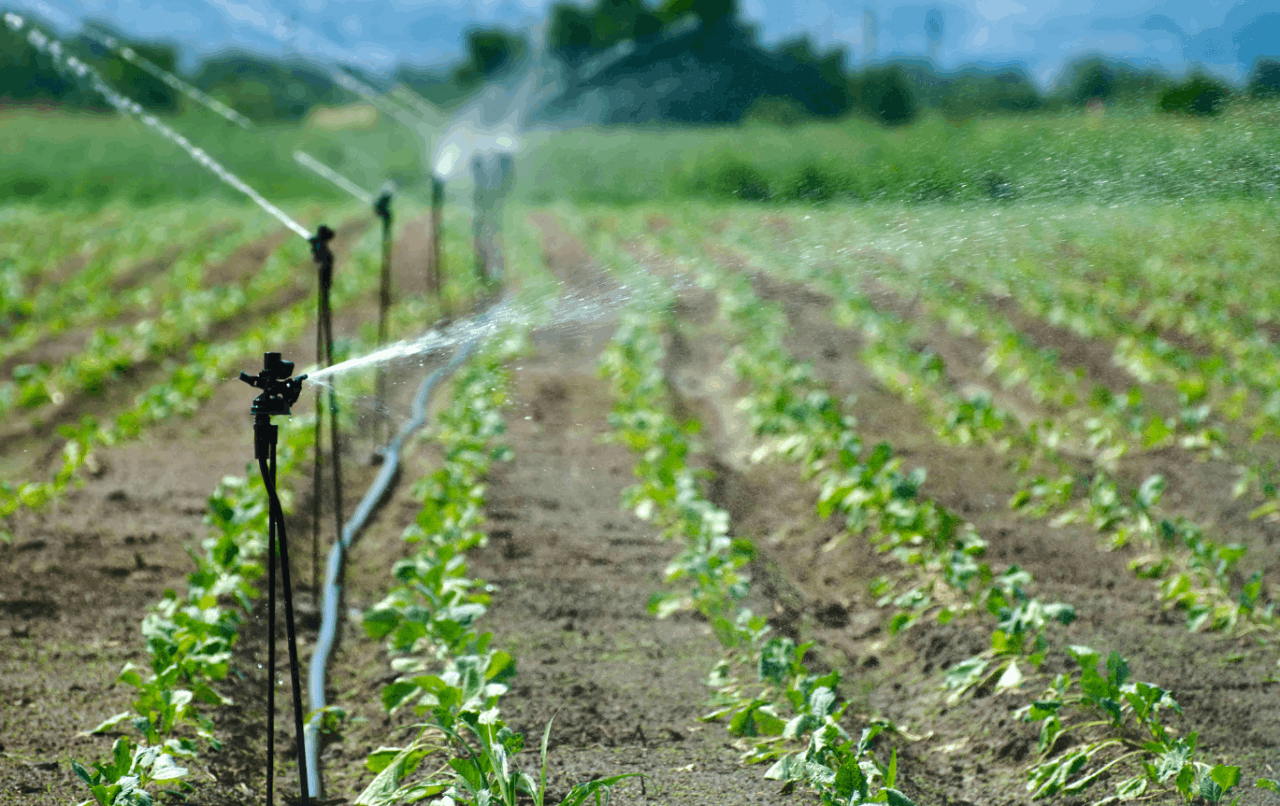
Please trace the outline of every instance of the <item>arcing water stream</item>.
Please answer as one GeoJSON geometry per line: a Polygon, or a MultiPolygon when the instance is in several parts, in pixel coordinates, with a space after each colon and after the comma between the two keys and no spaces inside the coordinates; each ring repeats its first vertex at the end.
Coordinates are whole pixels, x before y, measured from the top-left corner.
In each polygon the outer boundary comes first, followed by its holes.
{"type": "Polygon", "coordinates": [[[15,32],[27,31],[26,39],[33,47],[51,57],[56,65],[67,68],[80,80],[86,83],[121,113],[134,116],[145,125],[179,146],[195,160],[224,182],[244,194],[287,227],[304,239],[310,240],[311,233],[217,161],[213,157],[149,113],[138,104],[115,91],[97,71],[74,56],[68,54],[62,43],[38,30],[19,15],[7,11],[4,22],[15,32]]]}

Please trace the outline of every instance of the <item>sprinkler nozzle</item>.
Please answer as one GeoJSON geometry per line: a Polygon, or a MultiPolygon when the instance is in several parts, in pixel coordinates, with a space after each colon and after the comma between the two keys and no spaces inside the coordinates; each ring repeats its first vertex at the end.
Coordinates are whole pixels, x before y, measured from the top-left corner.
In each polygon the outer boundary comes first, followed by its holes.
{"type": "Polygon", "coordinates": [[[312,248],[313,258],[318,263],[323,262],[326,258],[332,260],[332,254],[328,246],[328,242],[334,238],[336,232],[324,225],[320,225],[316,234],[309,239],[312,248]]]}
{"type": "Polygon", "coordinates": [[[390,207],[393,194],[391,189],[385,187],[373,204],[373,209],[376,215],[385,221],[389,221],[391,216],[391,211],[390,207]]]}
{"type": "Polygon", "coordinates": [[[300,395],[302,381],[306,379],[306,374],[291,379],[294,367],[294,362],[283,360],[280,352],[266,352],[264,356],[264,366],[257,376],[251,376],[244,372],[240,372],[240,380],[263,391],[252,403],[251,412],[254,416],[291,415],[291,408],[300,395]]]}

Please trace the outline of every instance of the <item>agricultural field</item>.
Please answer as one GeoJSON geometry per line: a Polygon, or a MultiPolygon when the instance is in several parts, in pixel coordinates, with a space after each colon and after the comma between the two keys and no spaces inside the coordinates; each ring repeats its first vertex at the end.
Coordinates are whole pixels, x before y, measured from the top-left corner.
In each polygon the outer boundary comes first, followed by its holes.
{"type": "MultiPolygon", "coordinates": [[[[424,378],[439,371],[422,433],[407,440],[397,481],[346,554],[337,649],[329,660],[318,750],[325,803],[426,803],[823,804],[1280,803],[1280,650],[1277,646],[1280,424],[1280,203],[1250,160],[1266,160],[1266,125],[1232,119],[1183,126],[1142,164],[1164,168],[1153,190],[1140,170],[1089,178],[1089,191],[1054,184],[1072,163],[1022,177],[918,163],[904,171],[825,171],[848,131],[827,130],[830,148],[784,164],[716,156],[733,150],[706,134],[705,155],[677,165],[639,138],[614,145],[661,172],[646,200],[556,190],[506,207],[500,288],[475,278],[469,209],[451,195],[443,219],[444,292],[429,294],[430,210],[409,195],[396,200],[390,338],[412,340],[438,327],[445,349],[406,351],[382,364],[388,391],[380,402],[372,369],[336,373],[346,516],[378,475],[378,447],[411,416],[424,378]],[[1200,142],[1238,155],[1219,185],[1189,194],[1178,166],[1200,142]]],[[[0,759],[0,803],[251,803],[266,794],[265,494],[253,462],[249,390],[236,376],[276,349],[306,372],[315,363],[315,270],[309,245],[265,213],[221,198],[130,197],[61,210],[37,199],[0,208],[0,759]]],[[[320,638],[319,561],[334,540],[335,498],[314,474],[316,404],[307,385],[292,419],[278,419],[303,666],[320,638]],[[321,489],[320,548],[312,549],[313,505],[321,489]]],[[[381,227],[366,208],[318,194],[290,205],[296,218],[334,227],[336,361],[375,350],[381,227]]],[[[286,663],[277,664],[276,766],[283,795],[299,785],[286,663]]],[[[929,122],[857,158],[886,166],[940,133],[929,122]]],[[[996,166],[1015,138],[996,121],[963,141],[996,166]]],[[[528,156],[528,176],[550,172],[575,141],[550,139],[528,156]]]]}

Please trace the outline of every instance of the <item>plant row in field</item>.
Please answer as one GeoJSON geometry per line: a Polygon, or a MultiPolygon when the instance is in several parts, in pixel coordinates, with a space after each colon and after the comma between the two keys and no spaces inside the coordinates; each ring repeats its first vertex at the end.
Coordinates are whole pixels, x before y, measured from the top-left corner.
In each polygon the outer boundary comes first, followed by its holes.
{"type": "MultiPolygon", "coordinates": [[[[309,257],[308,246],[298,238],[286,241],[246,283],[204,287],[203,268],[224,259],[244,242],[242,238],[226,237],[201,243],[173,263],[160,286],[165,289],[157,300],[152,286],[146,285],[117,294],[101,293],[92,302],[74,307],[74,320],[85,323],[110,322],[130,307],[138,306],[143,316],[134,323],[95,327],[79,348],[56,365],[46,362],[18,365],[13,372],[13,381],[0,384],[0,414],[19,409],[36,410],[82,396],[101,396],[109,383],[135,365],[176,353],[209,333],[217,325],[231,321],[249,311],[255,302],[273,297],[296,282],[297,267],[309,257]]],[[[16,351],[29,346],[32,340],[51,336],[48,327],[42,332],[25,334],[24,344],[10,343],[16,351]]],[[[70,324],[69,314],[51,323],[59,331],[70,324]]]]}
{"type": "MultiPolygon", "coordinates": [[[[1131,562],[1131,569],[1140,577],[1159,581],[1159,600],[1184,612],[1189,628],[1233,631],[1276,628],[1275,609],[1263,587],[1261,571],[1257,571],[1236,591],[1231,579],[1246,551],[1243,545],[1215,543],[1195,521],[1159,508],[1166,480],[1153,474],[1135,489],[1125,490],[1107,468],[1126,451],[1126,444],[1114,438],[1118,428],[1096,417],[1085,420],[1091,431],[1082,449],[1099,464],[1082,481],[1065,455],[1065,437],[1052,421],[1025,423],[984,394],[966,398],[951,391],[944,361],[934,353],[920,353],[912,344],[910,328],[877,310],[864,299],[852,294],[839,299],[837,315],[846,325],[860,328],[867,340],[863,360],[887,388],[933,413],[939,435],[951,442],[994,443],[1000,449],[1018,448],[1022,456],[1017,465],[1027,479],[1009,506],[1043,517],[1056,512],[1055,526],[1075,522],[1087,523],[1104,538],[1107,548],[1114,549],[1132,543],[1143,546],[1146,552],[1131,562]],[[1057,469],[1057,475],[1036,475],[1028,470],[1045,463],[1057,469]]],[[[1138,428],[1135,433],[1150,432],[1149,428],[1138,428]]]]}
{"type": "Polygon", "coordinates": [[[660,618],[682,610],[699,612],[707,619],[726,654],[712,671],[708,683],[715,688],[714,710],[706,719],[727,719],[728,732],[751,742],[744,758],[753,762],[773,761],[765,778],[814,787],[826,804],[912,803],[897,787],[896,749],[885,764],[872,753],[873,740],[890,725],[881,722],[867,726],[856,740],[840,725],[849,703],[838,695],[842,677],[837,669],[821,675],[809,669],[804,660],[812,644],[796,645],[790,638],[771,636],[767,620],[744,606],[750,579],[744,568],[755,555],[750,542],[730,536],[729,514],[709,501],[700,488],[703,474],[688,464],[696,421],[680,423],[672,416],[663,371],[662,316],[655,312],[633,312],[626,318],[600,360],[600,373],[612,383],[617,402],[610,418],[614,439],[640,456],[633,470],[639,482],[624,493],[624,503],[641,517],[662,527],[664,539],[678,541],[683,547],[666,568],[666,581],[676,589],[652,597],[649,609],[660,618]]]}
{"type": "MultiPolygon", "coordinates": [[[[73,759],[72,766],[99,806],[150,806],[155,786],[179,786],[181,791],[189,791],[184,764],[205,749],[218,751],[222,746],[208,712],[212,708],[234,704],[214,687],[228,675],[239,629],[259,592],[253,582],[265,573],[261,558],[267,551],[268,491],[251,464],[245,477],[225,477],[208,501],[210,536],[203,541],[204,554],[190,553],[198,569],[188,577],[185,597],[170,589],[142,620],[142,631],[150,657],[147,669],[128,662],[116,680],[136,690],[131,708],[100,723],[90,734],[118,733],[127,726],[138,735],[116,738],[110,759],[93,763],[91,770],[73,759]]],[[[314,433],[303,417],[285,426],[277,454],[277,479],[288,479],[309,456],[314,433]]],[[[288,499],[287,490],[279,490],[283,501],[288,499]]]]}
{"type": "MultiPolygon", "coordinates": [[[[933,543],[934,562],[943,566],[942,579],[972,597],[972,609],[997,616],[988,651],[948,668],[944,683],[956,696],[981,689],[996,691],[1020,687],[1025,677],[1016,660],[1024,657],[1037,672],[1052,650],[1045,627],[1054,620],[1069,623],[1076,613],[1067,604],[1044,604],[1026,594],[1031,575],[1012,567],[998,576],[985,564],[970,559],[958,572],[956,559],[969,546],[982,544],[975,536],[961,542],[954,539],[954,516],[932,504],[942,515],[933,521],[903,523],[901,505],[858,484],[867,476],[862,466],[847,469],[860,447],[850,418],[820,412],[837,406],[812,383],[795,384],[787,391],[787,380],[804,378],[803,368],[781,352],[781,330],[786,316],[745,295],[725,313],[746,339],[731,359],[736,373],[751,385],[752,393],[743,401],[755,433],[773,438],[773,451],[799,462],[820,482],[819,515],[843,510],[849,531],[867,533],[883,552],[906,544],[927,558],[931,550],[915,548],[933,543]]],[[[1057,674],[1049,691],[1021,714],[1029,721],[1041,720],[1040,759],[1028,769],[1031,798],[1082,793],[1120,762],[1138,762],[1138,771],[1116,785],[1117,797],[1139,797],[1153,787],[1171,784],[1187,799],[1197,793],[1216,803],[1239,780],[1240,768],[1194,762],[1195,734],[1179,740],[1161,719],[1160,708],[1181,711],[1168,691],[1154,684],[1129,681],[1126,661],[1116,652],[1109,654],[1105,688],[1098,671],[1101,655],[1081,646],[1066,650],[1077,662],[1078,674],[1057,674]],[[1056,741],[1067,730],[1082,730],[1104,716],[1110,733],[1064,749],[1056,741]],[[1068,705],[1074,707],[1080,719],[1063,728],[1068,705]],[[1113,757],[1115,747],[1127,751],[1113,757]],[[1132,733],[1147,734],[1134,741],[1132,733]]],[[[945,608],[938,615],[951,618],[945,608]]]]}
{"type": "MultiPolygon", "coordinates": [[[[209,500],[208,522],[215,533],[204,542],[205,556],[192,555],[198,570],[189,576],[186,602],[172,590],[143,620],[142,631],[152,657],[150,674],[128,663],[117,680],[139,690],[131,710],[108,719],[88,733],[114,733],[127,723],[141,735],[138,741],[123,736],[115,742],[110,760],[92,764],[92,771],[75,761],[72,766],[101,806],[145,806],[151,802],[153,785],[171,785],[188,774],[180,764],[198,754],[201,742],[214,751],[222,747],[205,707],[233,705],[211,685],[226,677],[239,627],[258,592],[253,582],[264,573],[259,557],[265,552],[268,503],[262,481],[251,469],[245,478],[225,477],[209,500]]],[[[219,353],[221,364],[204,372],[206,382],[215,383],[244,355],[299,335],[309,313],[302,304],[275,324],[275,330],[251,334],[252,346],[243,340],[223,347],[219,353]]],[[[297,417],[284,430],[278,454],[277,478],[286,479],[307,459],[315,434],[311,417],[297,417]]],[[[340,274],[335,281],[335,300],[349,299],[369,285],[366,271],[340,274]]],[[[427,312],[422,305],[405,302],[393,311],[392,330],[417,328],[427,312]]],[[[339,714],[331,709],[322,722],[326,730],[335,729],[339,714]]],[[[288,489],[279,490],[283,502],[289,500],[288,489]]],[[[360,340],[349,340],[348,347],[360,348],[360,340]]],[[[192,396],[190,406],[203,399],[192,396]]]]}
{"type": "MultiPolygon", "coordinates": [[[[859,285],[859,276],[838,272],[813,272],[803,279],[816,283],[835,298],[834,316],[840,325],[860,329],[866,338],[862,362],[891,390],[930,412],[940,436],[955,443],[989,443],[1002,450],[1017,447],[1022,456],[1018,466],[1028,480],[1010,505],[1044,514],[1059,510],[1058,524],[1076,520],[1090,522],[1114,548],[1136,540],[1148,550],[1132,567],[1140,576],[1160,580],[1160,600],[1185,612],[1191,629],[1274,629],[1276,616],[1258,571],[1235,591],[1231,579],[1245,547],[1214,542],[1194,521],[1158,509],[1164,478],[1153,475],[1138,488],[1124,493],[1108,468],[1129,448],[1122,435],[1150,436],[1156,419],[1132,414],[1137,401],[1107,401],[1082,421],[1087,434],[1075,440],[1053,420],[1028,421],[999,406],[988,393],[964,396],[953,391],[944,360],[933,351],[919,349],[912,326],[877,308],[859,285]],[[1098,467],[1081,483],[1067,454],[1087,455],[1098,467]],[[1045,462],[1059,469],[1057,476],[1038,476],[1026,471],[1045,462]],[[1112,417],[1100,416],[1099,408],[1112,408],[1112,417]],[[1129,412],[1127,425],[1120,415],[1129,412]]],[[[986,366],[997,374],[1003,366],[1005,384],[1024,383],[1037,398],[1056,400],[1069,409],[1076,401],[1052,359],[1033,349],[1005,324],[985,326],[988,335],[998,329],[986,366]]],[[[937,314],[964,323],[968,332],[979,330],[975,313],[960,303],[937,314]]],[[[1159,426],[1162,440],[1174,432],[1171,427],[1159,426]]],[[[1187,437],[1199,445],[1204,432],[1187,437]]],[[[988,312],[982,319],[989,323],[999,320],[988,312]]]]}
{"type": "MultiPolygon", "coordinates": [[[[515,658],[492,646],[492,633],[479,631],[477,621],[487,612],[491,588],[467,575],[466,551],[485,544],[485,477],[492,463],[510,458],[510,449],[496,442],[506,428],[500,411],[506,400],[509,371],[503,365],[525,347],[519,336],[503,336],[467,364],[454,382],[452,397],[430,435],[443,450],[443,466],[417,482],[414,491],[423,506],[402,537],[416,551],[395,564],[392,571],[396,584],[384,599],[363,614],[366,633],[385,642],[399,677],[382,690],[381,701],[390,714],[407,707],[424,720],[407,746],[381,746],[368,755],[366,767],[377,775],[355,801],[361,806],[384,806],[434,797],[434,803],[482,806],[514,806],[528,797],[541,806],[546,796],[545,766],[550,723],[542,738],[542,771],[538,779],[513,764],[526,743],[523,736],[510,730],[500,716],[500,700],[515,672],[515,658]],[[423,761],[438,755],[444,762],[423,778],[413,778],[423,761]]],[[[627,775],[619,775],[575,785],[561,803],[574,805],[604,793],[627,775]]]]}
{"type": "MultiPolygon", "coordinates": [[[[928,518],[910,517],[920,478],[911,479],[906,494],[894,496],[903,487],[901,474],[887,476],[888,483],[874,484],[876,467],[894,467],[888,445],[869,452],[867,465],[858,461],[863,448],[852,428],[856,425],[810,377],[808,368],[790,358],[781,346],[787,320],[779,305],[766,305],[755,297],[745,276],[731,278],[714,277],[703,285],[721,284],[721,311],[739,343],[728,360],[751,390],[740,404],[756,434],[768,440],[755,458],[779,455],[800,462],[820,486],[819,515],[844,514],[849,533],[866,533],[881,551],[892,551],[898,558],[928,568],[949,585],[968,595],[975,579],[978,583],[970,610],[986,610],[998,619],[988,651],[949,668],[944,685],[955,690],[952,698],[976,689],[994,690],[1019,688],[1024,679],[1015,659],[1026,657],[1037,670],[1052,650],[1044,628],[1053,619],[1069,621],[1075,612],[1063,604],[1043,604],[1025,594],[1030,577],[1014,568],[997,577],[990,568],[971,559],[983,545],[976,535],[957,541],[958,519],[928,501],[918,509],[938,513],[928,518]]],[[[1080,671],[1056,675],[1049,694],[1022,712],[1026,720],[1042,722],[1040,757],[1027,773],[1033,798],[1084,791],[1120,763],[1127,762],[1135,773],[1117,785],[1117,797],[1135,798],[1156,787],[1170,786],[1188,799],[1197,794],[1215,802],[1239,782],[1240,768],[1227,765],[1210,766],[1194,760],[1195,734],[1181,740],[1162,722],[1160,708],[1180,710],[1168,691],[1154,684],[1130,682],[1127,663],[1117,652],[1107,657],[1107,676],[1098,673],[1101,655],[1082,646],[1067,649],[1080,671]],[[1058,740],[1066,731],[1095,729],[1102,725],[1110,730],[1067,748],[1058,740]],[[1064,728],[1061,717],[1074,708],[1082,717],[1064,728]]],[[[933,605],[941,618],[948,620],[956,615],[949,607],[933,605]]]]}
{"type": "MultiPolygon", "coordinates": [[[[247,357],[256,356],[299,337],[312,319],[314,302],[305,300],[270,315],[266,324],[248,330],[232,340],[215,344],[196,344],[184,362],[167,365],[166,378],[150,387],[136,398],[133,405],[104,423],[91,416],[83,418],[79,424],[59,426],[58,433],[67,440],[62,449],[62,461],[48,481],[0,482],[0,520],[22,509],[38,510],[54,500],[79,479],[78,475],[87,465],[92,466],[92,453],[95,448],[136,438],[149,427],[176,415],[189,415],[221,385],[240,370],[247,357]]],[[[356,264],[353,270],[335,272],[332,296],[334,305],[338,306],[369,290],[377,280],[371,250],[361,249],[352,262],[356,264]]]]}
{"type": "MultiPolygon", "coordinates": [[[[6,358],[26,348],[40,338],[56,334],[75,323],[91,323],[95,321],[80,312],[84,306],[95,308],[105,304],[106,291],[126,267],[137,266],[158,258],[193,232],[202,232],[209,219],[209,210],[184,205],[157,213],[142,214],[115,210],[86,217],[5,207],[12,219],[0,222],[0,320],[0,329],[8,335],[0,359],[6,358]],[[65,268],[69,276],[57,276],[65,268]]],[[[245,214],[239,211],[230,215],[230,228],[239,227],[245,214]]],[[[198,236],[203,240],[226,230],[226,224],[198,236]]]]}

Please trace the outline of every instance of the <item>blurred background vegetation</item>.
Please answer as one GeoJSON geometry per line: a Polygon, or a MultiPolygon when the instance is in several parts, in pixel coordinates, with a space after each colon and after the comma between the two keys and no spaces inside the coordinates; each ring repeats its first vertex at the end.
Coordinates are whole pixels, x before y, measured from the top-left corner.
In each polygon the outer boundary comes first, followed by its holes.
{"type": "MultiPolygon", "coordinates": [[[[1041,89],[1020,67],[940,69],[926,59],[857,66],[843,48],[820,50],[804,37],[765,49],[732,0],[667,0],[654,8],[638,0],[599,0],[589,9],[565,3],[550,8],[545,49],[567,78],[560,93],[529,113],[529,119],[563,130],[532,135],[521,159],[521,191],[529,200],[630,201],[665,196],[699,196],[763,201],[900,200],[966,201],[1075,196],[1107,201],[1133,196],[1272,195],[1280,181],[1280,61],[1258,59],[1243,84],[1234,87],[1199,69],[1179,78],[1096,54],[1085,54],[1068,66],[1054,86],[1041,89]]],[[[102,23],[92,22],[67,45],[150,111],[176,119],[182,131],[277,199],[336,193],[297,170],[290,155],[298,146],[371,186],[390,176],[409,188],[422,181],[426,159],[417,135],[359,105],[320,65],[230,52],[204,60],[182,77],[264,127],[245,133],[193,104],[167,85],[101,47],[91,32],[125,38],[102,23]]],[[[15,32],[0,28],[1,193],[38,202],[90,204],[121,194],[140,204],[207,195],[214,185],[203,170],[132,122],[111,117],[104,101],[83,90],[15,32]]],[[[527,64],[532,44],[516,31],[479,29],[469,32],[465,58],[444,68],[403,64],[387,77],[350,71],[377,86],[403,83],[443,110],[456,109],[487,83],[527,64]]],[[[175,43],[129,42],[138,54],[171,72],[180,64],[175,43]]]]}

